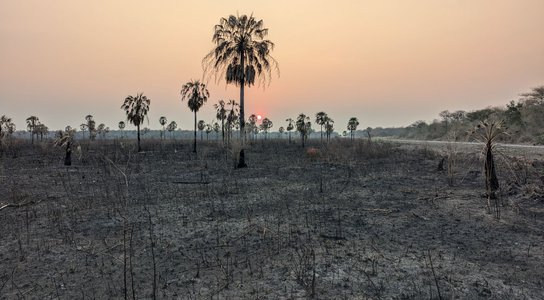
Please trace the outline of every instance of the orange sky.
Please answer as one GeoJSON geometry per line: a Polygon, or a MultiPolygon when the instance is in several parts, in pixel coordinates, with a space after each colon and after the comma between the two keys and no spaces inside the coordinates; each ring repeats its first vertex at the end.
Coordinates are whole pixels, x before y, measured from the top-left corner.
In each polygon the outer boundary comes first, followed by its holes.
{"type": "MultiPolygon", "coordinates": [[[[158,119],[163,115],[183,128],[192,128],[192,116],[185,103],[180,102],[179,90],[182,84],[193,78],[200,79],[202,75],[201,60],[213,46],[211,39],[213,27],[221,17],[237,13],[253,13],[270,29],[269,37],[276,45],[273,55],[279,63],[281,76],[273,79],[267,89],[251,88],[246,95],[246,114],[260,113],[274,121],[274,130],[285,124],[284,120],[303,112],[312,116],[319,111],[326,111],[336,122],[336,130],[342,132],[349,117],[358,116],[362,127],[405,126],[419,119],[430,121],[442,110],[477,109],[492,105],[503,105],[532,87],[544,84],[544,17],[544,0],[452,0],[292,1],[248,1],[114,0],[79,1],[75,0],[0,0],[0,115],[6,114],[15,120],[18,129],[24,129],[27,116],[35,115],[53,130],[69,125],[79,127],[87,114],[92,114],[97,122],[115,128],[125,117],[120,106],[127,95],[143,92],[152,100],[148,127],[159,128],[158,119]]],[[[219,99],[239,99],[236,87],[210,81],[211,99],[202,109],[198,119],[213,120],[212,104],[219,99]]]]}

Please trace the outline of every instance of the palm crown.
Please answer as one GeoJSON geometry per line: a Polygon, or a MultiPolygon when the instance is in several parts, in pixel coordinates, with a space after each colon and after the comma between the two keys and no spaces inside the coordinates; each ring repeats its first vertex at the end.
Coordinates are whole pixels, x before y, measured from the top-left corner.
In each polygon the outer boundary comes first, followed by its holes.
{"type": "Polygon", "coordinates": [[[150,99],[148,99],[143,93],[139,93],[135,96],[130,95],[125,98],[123,105],[120,107],[125,110],[127,116],[127,120],[131,123],[137,126],[141,125],[146,117],[149,110],[150,103],[150,99]]]}

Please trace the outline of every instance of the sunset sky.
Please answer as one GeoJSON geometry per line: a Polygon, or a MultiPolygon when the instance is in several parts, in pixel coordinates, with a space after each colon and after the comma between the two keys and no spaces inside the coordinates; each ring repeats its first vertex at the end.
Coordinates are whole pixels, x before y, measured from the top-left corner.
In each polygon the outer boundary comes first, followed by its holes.
{"type": "MultiPolygon", "coordinates": [[[[212,27],[229,14],[252,14],[269,28],[269,37],[276,45],[273,55],[279,63],[280,75],[264,88],[253,87],[246,92],[246,115],[254,113],[269,117],[274,123],[273,131],[285,125],[285,119],[303,113],[314,116],[317,111],[326,111],[336,122],[336,130],[342,132],[350,116],[358,117],[362,126],[405,126],[417,120],[433,121],[441,110],[470,110],[505,104],[530,88],[544,84],[544,0],[352,0],[330,1],[302,0],[258,1],[106,0],[87,1],[71,0],[0,0],[0,115],[8,115],[14,119],[18,129],[25,129],[25,118],[34,114],[52,130],[70,125],[77,128],[88,114],[113,129],[126,117],[120,107],[126,96],[142,92],[151,99],[148,127],[158,129],[160,115],[176,121],[181,128],[192,129],[192,115],[179,94],[182,85],[191,79],[202,79],[202,59],[212,48],[212,27]]],[[[208,123],[214,117],[212,105],[220,99],[238,99],[238,88],[212,80],[208,82],[211,98],[198,115],[208,123]]]]}

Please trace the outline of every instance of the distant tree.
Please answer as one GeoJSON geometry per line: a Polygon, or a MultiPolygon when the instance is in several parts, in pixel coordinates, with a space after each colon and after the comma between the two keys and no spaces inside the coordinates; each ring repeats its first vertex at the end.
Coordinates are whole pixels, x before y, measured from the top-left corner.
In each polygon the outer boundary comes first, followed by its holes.
{"type": "Polygon", "coordinates": [[[220,101],[216,104],[214,104],[214,107],[216,111],[216,118],[221,121],[221,125],[222,139],[224,143],[225,141],[225,121],[227,117],[227,111],[225,108],[225,101],[223,100],[218,100],[220,101]]]}
{"type": "Polygon", "coordinates": [[[175,121],[171,121],[169,125],[168,124],[167,129],[171,134],[172,138],[175,139],[174,134],[175,131],[177,127],[177,123],[175,121]]]}
{"type": "Polygon", "coordinates": [[[269,129],[273,127],[273,122],[267,118],[264,118],[262,121],[260,126],[262,131],[263,131],[265,135],[265,140],[267,137],[267,136],[269,129]]]}
{"type": "Polygon", "coordinates": [[[196,145],[197,115],[198,110],[202,107],[207,100],[209,96],[209,92],[207,89],[205,84],[197,80],[191,80],[191,81],[183,85],[181,91],[182,101],[186,100],[189,108],[194,114],[194,143],[193,152],[195,153],[197,152],[196,145]]]}
{"type": "Polygon", "coordinates": [[[31,136],[32,143],[33,145],[34,139],[34,135],[37,134],[37,126],[40,124],[39,119],[39,118],[35,116],[31,116],[26,119],[27,124],[27,128],[29,132],[30,132],[32,137],[31,136]]]}
{"type": "Polygon", "coordinates": [[[216,134],[216,141],[218,138],[218,134],[220,129],[221,129],[219,124],[216,122],[214,122],[213,125],[213,130],[216,134]]]}
{"type": "Polygon", "coordinates": [[[299,133],[300,133],[301,137],[302,146],[303,148],[305,147],[305,143],[309,134],[310,134],[311,129],[311,125],[310,118],[305,115],[305,114],[301,113],[297,118],[296,123],[296,128],[299,133]]]}
{"type": "Polygon", "coordinates": [[[209,132],[210,134],[213,130],[213,125],[211,124],[206,124],[205,127],[205,131],[207,136],[207,140],[209,140],[209,132]]]}
{"type": "Polygon", "coordinates": [[[3,114],[0,118],[0,140],[2,140],[12,135],[16,128],[15,124],[13,123],[11,118],[4,115],[3,114]]]}
{"type": "Polygon", "coordinates": [[[165,132],[166,130],[165,126],[167,123],[167,118],[163,116],[162,115],[159,119],[159,122],[162,127],[161,135],[161,139],[164,139],[165,132]]]}
{"type": "Polygon", "coordinates": [[[367,127],[365,131],[367,135],[368,139],[369,144],[371,141],[371,135],[372,129],[371,127],[367,127]]]}
{"type": "Polygon", "coordinates": [[[85,118],[86,122],[85,124],[86,128],[89,132],[89,138],[90,140],[94,140],[96,136],[96,123],[94,120],[92,115],[87,115],[85,118]]]}
{"type": "Polygon", "coordinates": [[[497,112],[497,110],[492,108],[484,108],[486,109],[477,110],[466,113],[466,117],[469,121],[474,122],[478,122],[483,121],[489,118],[491,118],[489,117],[497,112]]]}
{"type": "Polygon", "coordinates": [[[251,114],[248,119],[248,127],[249,127],[248,131],[252,133],[252,138],[255,139],[256,131],[258,130],[257,123],[258,119],[256,115],[255,114],[251,114]]]}
{"type": "MultiPolygon", "coordinates": [[[[260,82],[268,82],[271,77],[271,70],[274,68],[278,69],[276,61],[270,54],[274,46],[272,42],[265,39],[269,30],[265,28],[262,20],[256,20],[252,15],[248,16],[247,15],[237,16],[231,15],[227,18],[221,18],[219,24],[215,25],[212,41],[215,43],[215,47],[204,57],[203,62],[205,67],[204,74],[212,72],[219,74],[225,78],[227,84],[234,84],[240,87],[240,114],[239,118],[240,130],[240,137],[243,144],[245,131],[245,113],[244,90],[245,86],[249,87],[255,84],[255,80],[260,78],[260,82]]],[[[241,148],[240,155],[240,160],[238,164],[241,167],[245,167],[245,156],[241,148]]]]}
{"type": "Polygon", "coordinates": [[[327,141],[328,143],[330,140],[331,135],[334,131],[334,120],[327,116],[324,122],[326,135],[327,141]]]}
{"type": "Polygon", "coordinates": [[[530,104],[528,105],[537,104],[544,104],[544,85],[532,88],[530,92],[521,94],[522,98],[521,101],[524,102],[530,102],[526,104],[530,104]]]}
{"type": "Polygon", "coordinates": [[[451,113],[447,110],[445,110],[441,112],[440,111],[439,115],[442,119],[445,125],[445,133],[447,133],[449,129],[448,128],[449,123],[452,117],[451,113]]]}
{"type": "Polygon", "coordinates": [[[359,126],[359,122],[357,118],[355,117],[353,117],[349,119],[348,123],[347,128],[350,132],[351,139],[352,141],[354,137],[354,133],[357,129],[358,124],[359,126]]]}
{"type": "Polygon", "coordinates": [[[102,123],[98,125],[97,129],[97,133],[100,137],[101,135],[103,140],[105,137],[105,133],[106,135],[105,131],[106,127],[104,123],[102,123]]]}
{"type": "Polygon", "coordinates": [[[279,138],[281,139],[284,132],[285,132],[285,128],[282,126],[280,126],[278,130],[279,132],[279,138]]]}
{"type": "Polygon", "coordinates": [[[206,125],[205,121],[201,120],[199,121],[197,126],[199,131],[200,131],[201,141],[203,140],[203,131],[205,130],[206,126],[206,125]]]}
{"type": "Polygon", "coordinates": [[[232,131],[236,125],[237,119],[238,121],[239,104],[234,100],[229,100],[227,104],[228,105],[230,105],[230,109],[227,110],[227,116],[226,120],[227,124],[227,144],[230,144],[230,140],[232,137],[232,131]]]}
{"type": "Polygon", "coordinates": [[[141,93],[139,93],[135,96],[130,95],[125,98],[123,105],[121,107],[126,113],[127,117],[127,121],[131,123],[137,127],[137,136],[138,152],[141,152],[140,137],[140,127],[143,123],[144,119],[147,118],[147,114],[149,111],[150,102],[151,100],[141,93]]]}
{"type": "Polygon", "coordinates": [[[285,120],[288,122],[287,128],[286,126],[286,130],[288,131],[289,141],[289,145],[291,142],[291,132],[294,128],[294,120],[292,118],[289,118],[285,120]]]}
{"type": "Polygon", "coordinates": [[[323,142],[323,126],[325,125],[327,118],[328,120],[328,115],[324,112],[321,111],[321,112],[316,113],[315,120],[315,121],[321,128],[320,132],[321,134],[321,142],[323,142]]]}
{"type": "Polygon", "coordinates": [[[118,127],[122,133],[123,137],[124,135],[123,131],[126,125],[124,121],[120,121],[118,124],[118,127]]]}

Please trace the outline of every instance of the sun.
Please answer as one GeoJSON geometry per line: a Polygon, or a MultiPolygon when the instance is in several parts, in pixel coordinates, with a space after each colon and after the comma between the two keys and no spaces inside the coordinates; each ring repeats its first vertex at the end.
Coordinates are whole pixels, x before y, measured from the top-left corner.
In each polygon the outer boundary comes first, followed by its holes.
{"type": "Polygon", "coordinates": [[[259,122],[262,118],[263,117],[259,114],[258,116],[257,114],[257,120],[259,120],[259,122]]]}

